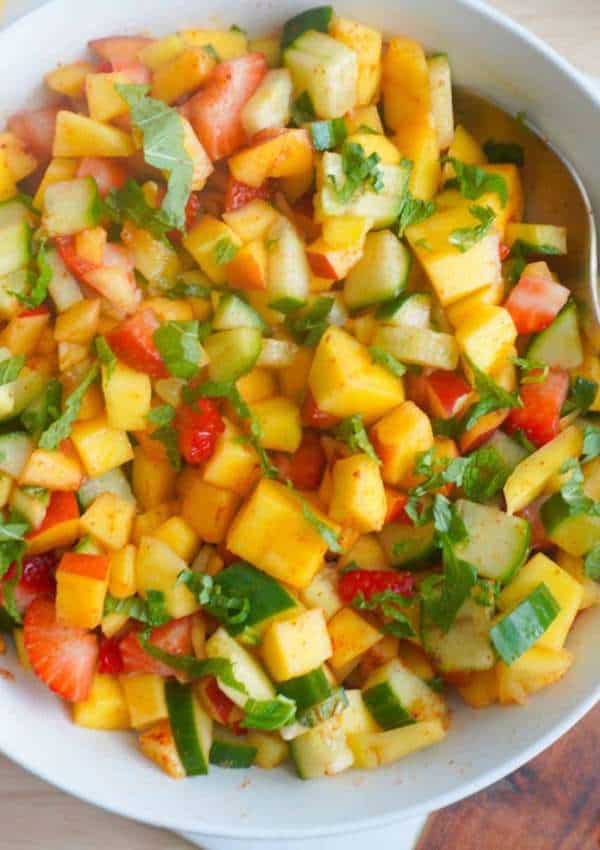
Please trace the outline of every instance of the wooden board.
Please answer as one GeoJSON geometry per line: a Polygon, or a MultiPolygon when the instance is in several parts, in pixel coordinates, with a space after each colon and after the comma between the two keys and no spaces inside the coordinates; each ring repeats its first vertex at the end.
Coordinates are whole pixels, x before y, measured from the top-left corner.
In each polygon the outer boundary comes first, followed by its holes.
{"type": "Polygon", "coordinates": [[[600,705],[550,749],[512,775],[474,796],[431,816],[416,850],[597,850],[600,846],[600,782],[598,778],[598,766],[600,758],[600,705]]]}

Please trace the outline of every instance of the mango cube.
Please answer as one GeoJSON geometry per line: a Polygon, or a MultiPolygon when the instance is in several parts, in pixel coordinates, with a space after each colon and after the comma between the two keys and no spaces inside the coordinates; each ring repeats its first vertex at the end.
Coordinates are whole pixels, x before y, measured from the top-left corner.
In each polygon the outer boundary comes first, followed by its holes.
{"type": "Polygon", "coordinates": [[[199,547],[199,539],[197,534],[183,518],[178,516],[172,516],[157,528],[153,535],[157,539],[165,543],[181,558],[187,562],[191,562],[199,547]]]}
{"type": "MultiPolygon", "coordinates": [[[[280,483],[269,479],[262,479],[233,522],[227,538],[227,549],[272,576],[297,588],[307,587],[321,566],[328,546],[318,531],[305,516],[302,503],[297,495],[280,483]]],[[[328,523],[335,532],[338,527],[311,506],[310,510],[320,521],[328,523]]]]}
{"type": "Polygon", "coordinates": [[[96,335],[100,313],[100,299],[85,299],[74,303],[65,310],[57,315],[54,330],[54,336],[57,341],[86,344],[96,335]]]}
{"type": "Polygon", "coordinates": [[[315,669],[332,655],[332,646],[323,612],[319,609],[304,611],[289,619],[273,623],[266,631],[261,646],[261,656],[272,678],[278,682],[303,675],[315,669]]]}
{"type": "Polygon", "coordinates": [[[70,97],[74,97],[81,96],[84,92],[85,83],[87,75],[94,72],[95,67],[91,62],[80,61],[64,65],[60,65],[54,70],[45,74],[45,81],[48,88],[57,93],[70,97]]]}
{"type": "Polygon", "coordinates": [[[264,240],[273,225],[280,215],[272,205],[261,199],[256,199],[236,210],[224,213],[223,218],[226,224],[231,228],[242,243],[246,244],[258,240],[264,240]]]}
{"type": "Polygon", "coordinates": [[[148,590],[155,590],[164,592],[167,611],[174,618],[184,617],[197,611],[200,607],[195,598],[186,585],[178,581],[179,574],[187,568],[187,563],[181,558],[166,544],[158,539],[150,537],[143,537],[140,542],[137,554],[135,567],[137,591],[145,599],[148,590]]]}
{"type": "Polygon", "coordinates": [[[500,704],[524,704],[529,694],[534,693],[560,680],[570,668],[574,660],[573,654],[565,649],[551,649],[536,644],[509,666],[503,662],[499,662],[496,668],[497,690],[500,704]]]}
{"type": "Polygon", "coordinates": [[[123,157],[130,156],[136,151],[131,136],[117,128],[80,114],[65,110],[61,110],[57,116],[53,148],[53,157],[86,157],[90,156],[123,157]]]}
{"type": "Polygon", "coordinates": [[[347,18],[334,16],[329,28],[329,33],[335,40],[339,41],[357,53],[358,59],[358,72],[356,106],[369,105],[375,97],[379,85],[381,73],[381,58],[382,42],[381,33],[376,30],[347,18]]]}
{"type": "Polygon", "coordinates": [[[512,353],[517,336],[517,330],[510,314],[505,308],[492,305],[480,305],[478,310],[468,314],[464,321],[456,328],[456,339],[463,355],[470,360],[480,369],[487,374],[493,373],[502,367],[512,353]]]}
{"type": "Polygon", "coordinates": [[[380,531],[385,521],[387,510],[387,501],[379,466],[372,458],[365,454],[358,454],[337,461],[333,467],[333,493],[328,512],[332,519],[344,526],[350,526],[362,532],[380,531]]]}
{"type": "Polygon", "coordinates": [[[312,169],[314,153],[308,132],[302,128],[284,130],[274,137],[259,141],[235,154],[229,160],[229,168],[234,178],[241,182],[254,187],[260,186],[269,178],[283,178],[306,174],[312,169]]]}
{"type": "Polygon", "coordinates": [[[256,367],[236,381],[236,386],[241,396],[246,403],[251,404],[271,397],[276,395],[276,385],[275,378],[272,371],[260,367],[256,367]]]}
{"type": "Polygon", "coordinates": [[[396,145],[402,155],[413,163],[409,180],[409,188],[414,197],[427,201],[432,199],[438,190],[441,178],[441,171],[437,133],[433,120],[429,113],[416,119],[411,123],[405,123],[397,129],[394,139],[396,145]]]}
{"type": "Polygon", "coordinates": [[[109,72],[107,73],[91,73],[86,77],[85,86],[89,115],[94,120],[100,122],[107,122],[127,113],[129,108],[125,100],[121,97],[116,89],[114,84],[127,84],[130,80],[125,72],[109,72]]]}
{"type": "Polygon", "coordinates": [[[170,104],[193,92],[206,80],[216,63],[210,52],[201,47],[190,47],[179,53],[168,61],[156,68],[153,75],[151,92],[151,96],[170,104]]]}
{"type": "Polygon", "coordinates": [[[79,489],[83,478],[83,472],[78,459],[58,450],[35,449],[27,461],[19,477],[19,484],[54,490],[71,491],[79,489]]]}
{"type": "Polygon", "coordinates": [[[87,728],[102,730],[122,730],[130,728],[130,720],[128,708],[118,679],[110,675],[96,673],[92,682],[90,693],[86,700],[74,703],[72,709],[73,720],[76,725],[87,728]]]}
{"type": "Polygon", "coordinates": [[[94,629],[101,624],[105,597],[108,585],[109,560],[106,556],[72,553],[66,553],[62,558],[56,573],[57,586],[56,607],[58,621],[66,625],[87,629],[94,629]]]}
{"type": "Polygon", "coordinates": [[[193,478],[184,492],[181,511],[183,517],[199,536],[201,540],[210,543],[219,543],[224,540],[240,502],[240,496],[232,491],[216,486],[200,479],[193,478]]]}
{"type": "Polygon", "coordinates": [[[338,678],[344,678],[359,661],[362,656],[366,652],[383,638],[382,633],[372,625],[363,617],[351,608],[345,607],[336,613],[328,623],[328,629],[332,644],[333,652],[329,662],[334,672],[338,678]]]}
{"type": "Polygon", "coordinates": [[[105,417],[99,417],[94,419],[76,423],[73,427],[71,437],[87,473],[91,477],[97,477],[133,459],[133,450],[129,441],[126,431],[111,427],[105,417]]]}
{"type": "Polygon", "coordinates": [[[431,110],[431,102],[428,63],[423,48],[418,42],[410,39],[397,37],[391,39],[383,58],[382,79],[382,88],[385,123],[391,130],[398,130],[404,125],[428,115],[431,110]]]}
{"type": "Polygon", "coordinates": [[[172,778],[181,779],[185,777],[186,773],[179,756],[169,721],[164,719],[141,733],[138,740],[141,751],[163,771],[172,778]]]}
{"type": "Polygon", "coordinates": [[[116,598],[126,598],[135,594],[136,590],[135,562],[136,556],[136,548],[133,544],[129,544],[117,551],[111,553],[109,564],[109,591],[112,596],[116,598]]]}
{"type": "Polygon", "coordinates": [[[147,374],[133,369],[118,361],[112,371],[106,366],[102,366],[102,385],[105,399],[107,420],[111,428],[127,431],[144,430],[147,425],[146,417],[150,410],[151,405],[152,387],[150,378],[147,374]]]}
{"type": "MultiPolygon", "coordinates": [[[[242,496],[247,492],[254,482],[259,466],[258,457],[254,449],[249,445],[239,441],[242,432],[229,420],[225,419],[225,431],[219,435],[213,454],[204,467],[203,480],[215,486],[230,490],[242,496]]],[[[263,446],[269,447],[263,440],[263,446]]]]}
{"type": "Polygon", "coordinates": [[[293,453],[298,449],[302,439],[302,427],[299,407],[291,400],[283,396],[277,396],[254,403],[250,408],[260,424],[262,432],[261,444],[267,449],[275,450],[293,453]]]}
{"type": "Polygon", "coordinates": [[[142,729],[168,717],[164,686],[166,680],[157,674],[144,673],[120,676],[121,686],[129,713],[131,727],[135,729],[142,729]]]}
{"type": "Polygon", "coordinates": [[[71,158],[55,157],[49,163],[39,184],[35,195],[33,199],[33,205],[37,210],[41,210],[43,206],[45,192],[47,188],[55,183],[75,178],[78,166],[78,160],[71,158]]]}
{"type": "Polygon", "coordinates": [[[107,548],[113,550],[122,549],[128,542],[131,534],[135,512],[135,505],[131,501],[123,499],[113,493],[106,492],[99,495],[80,518],[81,528],[107,548]]]}
{"type": "Polygon", "coordinates": [[[214,284],[224,285],[227,280],[227,264],[221,261],[220,246],[230,243],[235,248],[240,247],[241,242],[233,230],[223,222],[209,215],[203,215],[183,239],[183,245],[196,261],[198,265],[214,284]]]}
{"type": "Polygon", "coordinates": [[[138,502],[144,510],[149,510],[173,498],[175,491],[176,471],[170,462],[166,457],[159,459],[150,456],[139,446],[134,449],[134,455],[132,471],[132,484],[134,493],[138,502]]]}
{"type": "Polygon", "coordinates": [[[309,386],[318,407],[325,412],[341,418],[359,413],[368,424],[379,418],[404,400],[403,383],[383,368],[373,363],[367,349],[347,333],[336,326],[330,326],[323,335],[316,350],[309,374],[309,386]]]}
{"type": "Polygon", "coordinates": [[[381,419],[372,428],[370,434],[377,452],[382,461],[382,477],[385,482],[392,485],[400,485],[404,479],[411,475],[418,455],[431,449],[435,443],[430,419],[413,401],[406,401],[381,419]]]}

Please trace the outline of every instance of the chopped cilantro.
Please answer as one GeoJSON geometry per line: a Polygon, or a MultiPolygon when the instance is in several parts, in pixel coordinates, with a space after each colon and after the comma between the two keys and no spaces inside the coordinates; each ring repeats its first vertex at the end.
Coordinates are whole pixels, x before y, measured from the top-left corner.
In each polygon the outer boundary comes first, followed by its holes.
{"type": "Polygon", "coordinates": [[[497,384],[479,368],[475,364],[470,358],[466,358],[469,368],[473,375],[479,399],[468,411],[462,424],[464,431],[468,430],[483,416],[493,411],[523,407],[522,402],[517,392],[509,393],[497,384]]]}
{"type": "Polygon", "coordinates": [[[22,354],[8,357],[0,361],[0,385],[5,385],[16,380],[21,372],[25,363],[25,356],[22,354]]]}
{"type": "Polygon", "coordinates": [[[258,729],[266,731],[274,731],[290,724],[294,721],[296,714],[296,703],[282,694],[272,699],[264,700],[248,699],[244,705],[244,716],[240,723],[241,728],[258,729]]]}
{"type": "Polygon", "coordinates": [[[25,296],[15,292],[11,292],[22,304],[30,309],[38,307],[46,300],[48,293],[48,286],[52,280],[53,274],[52,266],[48,263],[44,240],[39,247],[35,260],[37,272],[31,268],[28,276],[29,282],[29,294],[25,296]]]}
{"type": "Polygon", "coordinates": [[[344,204],[348,203],[361,187],[368,187],[379,193],[383,188],[383,174],[379,166],[381,156],[374,152],[366,157],[364,149],[359,143],[346,141],[343,146],[341,155],[342,161],[342,168],[345,178],[343,184],[338,186],[334,175],[329,175],[332,184],[339,201],[344,204]]]}
{"type": "Polygon", "coordinates": [[[402,237],[405,231],[409,226],[420,223],[433,215],[436,211],[436,204],[432,201],[426,201],[413,197],[409,190],[405,195],[399,216],[394,226],[398,236],[402,237]]]}
{"type": "Polygon", "coordinates": [[[363,452],[369,456],[378,466],[381,462],[370,441],[359,414],[348,417],[344,418],[335,429],[335,436],[342,441],[354,452],[363,452]]]}
{"type": "Polygon", "coordinates": [[[142,188],[135,180],[129,179],[123,188],[110,190],[104,199],[104,209],[114,223],[122,224],[129,219],[136,227],[146,230],[157,239],[165,240],[167,232],[173,227],[163,208],[154,208],[148,204],[142,188]]]}
{"type": "Polygon", "coordinates": [[[179,321],[171,320],[163,323],[153,334],[154,341],[170,374],[179,378],[188,379],[197,374],[202,354],[202,350],[198,338],[198,321],[179,321]]]}
{"type": "Polygon", "coordinates": [[[229,596],[220,585],[216,584],[211,576],[185,569],[178,577],[178,582],[185,584],[205,611],[226,625],[236,626],[245,623],[250,613],[250,601],[247,597],[239,596],[229,596]]]}
{"type": "Polygon", "coordinates": [[[230,263],[235,257],[238,251],[237,247],[230,238],[226,237],[218,240],[214,247],[214,254],[215,262],[219,265],[224,265],[230,263]]]}
{"type": "Polygon", "coordinates": [[[565,416],[576,411],[581,414],[586,413],[595,401],[598,393],[598,385],[595,381],[579,376],[571,378],[568,396],[561,410],[561,416],[565,416]]]}
{"type": "Polygon", "coordinates": [[[160,427],[171,424],[171,423],[175,416],[175,408],[171,405],[165,404],[151,409],[146,417],[148,421],[159,426],[160,427]]]}
{"type": "Polygon", "coordinates": [[[43,449],[52,450],[56,449],[61,442],[69,436],[72,426],[78,415],[85,394],[98,375],[99,370],[98,363],[94,363],[78,387],[67,397],[62,414],[42,433],[39,442],[39,447],[43,449]]]}
{"type": "Polygon", "coordinates": [[[449,163],[453,166],[456,176],[453,180],[448,181],[447,186],[457,187],[462,195],[468,200],[477,200],[487,193],[496,193],[500,199],[502,207],[505,207],[508,201],[508,189],[506,181],[501,175],[487,171],[479,166],[462,162],[455,158],[446,156],[441,160],[444,164],[449,163]]]}
{"type": "Polygon", "coordinates": [[[486,236],[490,229],[495,218],[495,214],[491,207],[487,206],[483,207],[475,205],[468,208],[472,216],[481,223],[470,228],[458,228],[451,232],[448,242],[453,245],[462,253],[467,252],[486,236]]]}
{"type": "Polygon", "coordinates": [[[296,342],[301,345],[313,347],[317,345],[328,326],[328,319],[334,304],[334,298],[322,296],[315,299],[309,307],[287,315],[284,324],[296,342]]]}
{"type": "Polygon", "coordinates": [[[362,592],[358,593],[351,601],[351,606],[359,610],[376,611],[391,621],[384,625],[381,630],[400,638],[414,637],[416,633],[410,621],[401,609],[412,605],[414,600],[389,589],[382,592],[374,594],[367,600],[362,592]]]}

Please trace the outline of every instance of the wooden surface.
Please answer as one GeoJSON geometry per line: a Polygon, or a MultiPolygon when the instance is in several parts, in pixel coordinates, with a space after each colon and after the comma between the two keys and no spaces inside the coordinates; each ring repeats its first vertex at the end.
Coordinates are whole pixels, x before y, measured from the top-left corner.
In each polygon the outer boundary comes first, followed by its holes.
{"type": "MultiPolygon", "coordinates": [[[[600,784],[596,780],[595,767],[600,751],[600,707],[551,750],[510,779],[481,794],[432,818],[419,850],[542,850],[599,850],[600,784]]],[[[191,850],[191,845],[164,831],[151,829],[102,812],[56,791],[0,756],[0,847],[4,850],[96,850],[105,846],[109,850],[191,850]]],[[[600,0],[492,0],[491,4],[512,16],[551,44],[583,71],[600,77],[600,0]]]]}

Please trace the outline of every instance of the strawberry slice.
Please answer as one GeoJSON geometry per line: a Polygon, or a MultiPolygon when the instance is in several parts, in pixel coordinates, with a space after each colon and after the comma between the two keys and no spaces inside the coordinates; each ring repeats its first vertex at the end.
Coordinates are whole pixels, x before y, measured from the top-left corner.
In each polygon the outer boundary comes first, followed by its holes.
{"type": "MultiPolygon", "coordinates": [[[[166,677],[175,675],[175,671],[167,665],[149,655],[140,644],[137,632],[131,632],[119,642],[119,647],[125,673],[136,673],[140,672],[153,673],[166,677]]],[[[162,626],[153,629],[150,643],[173,655],[190,655],[192,651],[191,632],[191,617],[185,617],[169,622],[162,626]]]]}
{"type": "Polygon", "coordinates": [[[57,621],[54,603],[49,599],[40,597],[31,603],[26,613],[24,621],[24,642],[28,658],[35,673],[51,690],[66,700],[73,702],[84,700],[88,697],[90,691],[98,657],[98,644],[95,636],[83,629],[63,625],[57,621]]]}

